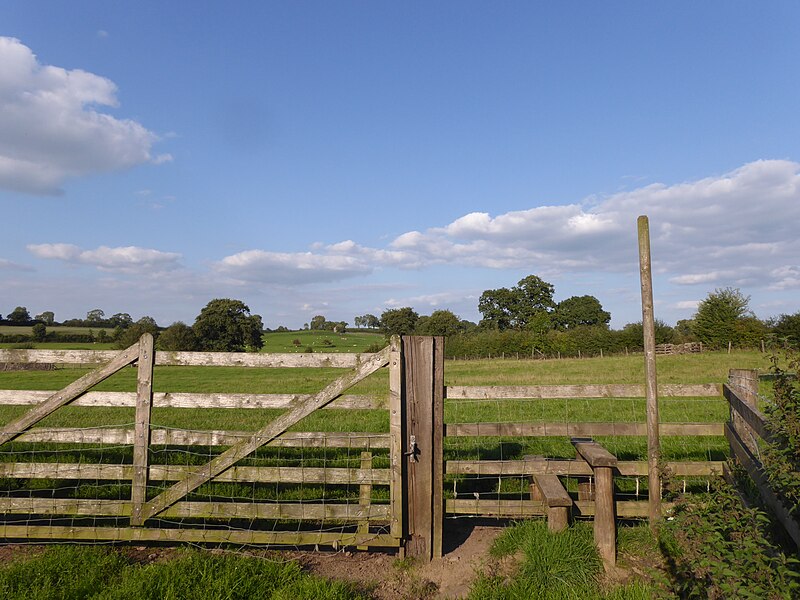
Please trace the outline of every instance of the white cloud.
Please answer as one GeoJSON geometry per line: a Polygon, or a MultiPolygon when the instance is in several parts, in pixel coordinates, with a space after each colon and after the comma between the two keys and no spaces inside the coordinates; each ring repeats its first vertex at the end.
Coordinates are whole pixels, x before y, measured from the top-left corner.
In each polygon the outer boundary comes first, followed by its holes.
{"type": "Polygon", "coordinates": [[[158,164],[172,159],[168,154],[154,156],[150,150],[159,137],[136,121],[116,118],[97,110],[98,106],[114,107],[118,105],[115,84],[108,79],[82,70],[69,70],[39,63],[32,50],[14,38],[0,36],[0,188],[36,194],[55,194],[68,177],[118,170],[149,162],[158,164]]]}
{"type": "Polygon", "coordinates": [[[55,259],[69,263],[93,266],[103,271],[126,273],[135,273],[150,274],[155,271],[166,271],[176,269],[181,256],[180,254],[133,246],[121,247],[113,247],[101,246],[93,250],[84,250],[75,245],[60,243],[53,244],[31,244],[26,247],[34,256],[44,259],[55,259]]]}
{"type": "Polygon", "coordinates": [[[698,300],[687,300],[685,301],[680,301],[675,304],[675,308],[681,310],[696,310],[699,305],[700,301],[698,300]]]}
{"type": "Polygon", "coordinates": [[[730,173],[672,185],[654,184],[577,204],[538,207],[494,216],[483,212],[469,213],[446,225],[399,235],[384,248],[369,248],[349,240],[326,246],[317,243],[308,253],[281,253],[251,250],[222,259],[216,266],[219,271],[241,280],[280,283],[328,282],[367,274],[379,268],[421,269],[437,265],[522,270],[550,278],[572,273],[630,273],[638,271],[636,220],[640,214],[649,215],[654,272],[676,285],[761,286],[782,289],[800,287],[800,267],[796,266],[800,245],[795,230],[800,218],[800,163],[780,160],[751,162],[730,173]]]}
{"type": "Polygon", "coordinates": [[[29,266],[20,264],[7,259],[0,258],[0,271],[33,271],[34,269],[29,266]]]}

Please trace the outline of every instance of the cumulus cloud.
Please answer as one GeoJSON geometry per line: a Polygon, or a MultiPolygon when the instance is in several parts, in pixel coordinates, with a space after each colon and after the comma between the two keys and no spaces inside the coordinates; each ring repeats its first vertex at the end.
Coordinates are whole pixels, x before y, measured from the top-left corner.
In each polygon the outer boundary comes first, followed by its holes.
{"type": "Polygon", "coordinates": [[[149,162],[157,164],[171,159],[167,154],[154,156],[151,148],[159,137],[136,121],[116,118],[99,111],[98,107],[114,107],[118,105],[115,84],[108,79],[79,69],[70,70],[40,63],[32,50],[14,38],[0,36],[0,187],[33,194],[56,194],[67,177],[118,170],[149,162]]]}
{"type": "Polygon", "coordinates": [[[727,174],[672,185],[653,184],[580,203],[557,206],[544,206],[492,216],[484,212],[469,213],[446,225],[400,234],[384,248],[369,248],[348,240],[327,246],[319,244],[306,253],[280,253],[251,250],[224,258],[215,268],[235,278],[283,283],[329,282],[367,274],[378,268],[418,269],[438,265],[524,270],[551,277],[578,272],[634,272],[638,267],[636,220],[641,213],[650,217],[654,270],[674,284],[685,286],[760,286],[782,289],[800,287],[800,245],[795,230],[800,218],[800,163],[782,160],[762,160],[747,164],[727,174]]]}
{"type": "Polygon", "coordinates": [[[101,246],[93,250],[85,250],[73,244],[58,243],[28,244],[27,249],[37,258],[59,260],[67,263],[92,266],[103,271],[125,273],[148,273],[173,270],[179,266],[180,254],[133,246],[121,247],[113,247],[101,246]]]}
{"type": "Polygon", "coordinates": [[[314,252],[283,253],[260,250],[249,250],[225,257],[213,265],[215,270],[234,279],[279,284],[297,284],[326,283],[369,274],[378,266],[395,266],[403,268],[413,267],[415,258],[400,251],[369,248],[357,244],[349,239],[338,243],[326,246],[318,244],[314,246],[314,252]]]}

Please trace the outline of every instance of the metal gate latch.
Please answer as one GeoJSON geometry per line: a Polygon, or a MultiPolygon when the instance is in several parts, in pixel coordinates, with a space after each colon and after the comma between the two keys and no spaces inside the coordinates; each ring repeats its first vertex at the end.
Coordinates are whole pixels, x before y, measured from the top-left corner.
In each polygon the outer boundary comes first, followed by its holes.
{"type": "Polygon", "coordinates": [[[417,447],[415,435],[410,435],[409,446],[410,447],[409,451],[405,452],[404,455],[410,457],[410,461],[415,463],[419,461],[417,455],[419,452],[419,448],[417,447]]]}

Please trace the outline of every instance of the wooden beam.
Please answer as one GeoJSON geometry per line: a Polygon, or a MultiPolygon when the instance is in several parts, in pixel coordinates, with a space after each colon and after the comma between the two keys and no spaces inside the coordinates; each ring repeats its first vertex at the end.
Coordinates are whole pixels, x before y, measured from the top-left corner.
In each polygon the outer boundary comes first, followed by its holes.
{"type": "MultiPolygon", "coordinates": [[[[316,483],[357,485],[368,483],[375,485],[390,485],[390,471],[386,469],[376,469],[366,470],[347,468],[299,467],[256,467],[234,466],[217,476],[214,481],[225,482],[293,483],[316,483]]],[[[0,463],[0,477],[12,478],[114,480],[131,480],[133,475],[133,465],[119,465],[84,463],[0,463]]],[[[150,465],[148,478],[152,481],[179,481],[197,473],[198,467],[178,465],[150,465]]]]}
{"type": "MultiPolygon", "coordinates": [[[[238,352],[184,352],[160,351],[156,359],[156,366],[210,366],[268,368],[304,368],[308,367],[353,368],[369,359],[370,354],[336,353],[260,353],[238,352]]],[[[117,351],[71,350],[12,350],[0,349],[0,362],[15,363],[93,365],[100,365],[112,360],[117,355],[117,351]]]]}
{"type": "MultiPolygon", "coordinates": [[[[449,423],[445,425],[445,436],[450,437],[560,437],[565,436],[569,437],[614,436],[647,436],[647,423],[602,422],[568,423],[549,422],[545,423],[525,422],[512,423],[508,422],[499,423],[481,422],[479,423],[449,423]]],[[[677,436],[724,436],[724,423],[662,423],[660,427],[662,435],[677,436]]]]}
{"type": "MultiPolygon", "coordinates": [[[[374,449],[389,448],[389,434],[366,432],[287,432],[268,443],[268,447],[333,448],[370,448],[374,449]]],[[[33,428],[15,439],[20,442],[41,442],[134,445],[135,434],[133,429],[115,428],[33,428]]],[[[192,446],[196,445],[213,446],[231,446],[252,436],[253,431],[237,431],[215,430],[202,431],[177,429],[156,429],[151,430],[151,445],[192,446]]]]}
{"type": "Polygon", "coordinates": [[[359,534],[355,532],[273,531],[217,529],[135,528],[61,526],[0,525],[0,539],[13,540],[19,539],[26,540],[40,539],[47,540],[55,540],[123,542],[228,543],[239,545],[333,546],[338,548],[348,546],[393,547],[399,546],[400,541],[385,534],[359,534]]]}
{"type": "Polygon", "coordinates": [[[404,475],[406,467],[403,457],[404,417],[402,406],[404,380],[402,376],[402,345],[401,338],[395,335],[391,337],[389,348],[389,389],[390,453],[391,484],[390,491],[392,514],[390,530],[391,535],[401,540],[404,536],[404,475]]]}
{"type": "MultiPolygon", "coordinates": [[[[504,461],[477,460],[473,461],[458,461],[450,460],[445,463],[445,472],[449,475],[507,476],[526,476],[537,474],[550,473],[563,476],[585,476],[593,474],[591,468],[584,460],[550,459],[545,461],[508,460],[504,461]]],[[[695,476],[708,477],[721,475],[724,461],[666,461],[664,466],[675,476],[695,476]]],[[[622,476],[647,476],[647,461],[617,461],[617,472],[622,476]]]]}
{"type": "MultiPolygon", "coordinates": [[[[341,503],[287,503],[210,502],[179,502],[163,512],[164,518],[243,519],[286,520],[325,520],[370,521],[385,522],[390,517],[388,504],[371,504],[367,506],[341,503]]],[[[132,513],[132,503],[125,500],[108,500],[61,498],[6,497],[0,499],[0,513],[42,515],[131,517],[132,513]]]]}
{"type": "MultiPolygon", "coordinates": [[[[446,399],[564,399],[609,398],[644,398],[646,394],[645,386],[637,384],[586,384],[582,385],[550,385],[528,386],[446,386],[446,399]]],[[[721,386],[717,384],[665,384],[658,389],[660,397],[717,397],[721,395],[721,386]]]]}
{"type": "MultiPolygon", "coordinates": [[[[545,516],[547,507],[543,501],[494,499],[463,499],[459,498],[446,500],[446,513],[450,515],[464,515],[509,518],[521,518],[535,516],[545,516]]],[[[648,514],[648,501],[615,501],[615,512],[619,518],[646,518],[648,514]]],[[[577,516],[586,517],[591,517],[595,515],[595,501],[574,501],[573,506],[573,511],[577,516]]],[[[674,505],[665,502],[664,507],[667,511],[674,505]]]]}
{"type": "Polygon", "coordinates": [[[140,336],[137,379],[137,396],[135,418],[133,457],[133,474],[131,494],[132,509],[131,520],[131,526],[141,525],[143,521],[141,517],[143,506],[146,500],[148,468],[148,453],[150,441],[150,422],[152,403],[154,355],[154,338],[149,332],[140,336]]]}
{"type": "Polygon", "coordinates": [[[331,383],[310,399],[300,402],[292,409],[283,414],[257,432],[249,439],[241,442],[230,448],[191,475],[180,481],[145,505],[142,513],[144,521],[158,514],[204,483],[212,479],[261,447],[316,410],[323,407],[351,387],[388,363],[388,348],[377,354],[372,355],[352,372],[348,373],[331,383]]]}
{"type": "Polygon", "coordinates": [[[583,440],[577,438],[572,440],[573,445],[578,453],[592,468],[599,467],[616,467],[618,461],[617,457],[613,455],[601,445],[595,441],[589,440],[583,440]]]}
{"type": "Polygon", "coordinates": [[[723,385],[723,394],[725,398],[729,403],[732,409],[736,412],[738,417],[742,419],[758,436],[767,441],[771,439],[771,434],[767,428],[765,415],[755,407],[739,398],[736,392],[727,385],[723,385]]]}
{"type": "MultiPolygon", "coordinates": [[[[254,394],[171,392],[154,392],[153,397],[153,408],[211,408],[234,409],[288,409],[298,402],[313,397],[313,394],[254,394]]],[[[89,391],[72,402],[73,406],[90,407],[136,407],[136,392],[126,392],[89,391]]],[[[360,395],[343,395],[323,408],[328,409],[387,409],[386,399],[360,395]]],[[[37,404],[47,399],[54,392],[34,390],[0,390],[0,405],[24,405],[37,404]]]]}
{"type": "Polygon", "coordinates": [[[11,440],[52,413],[59,408],[69,403],[87,390],[138,359],[139,355],[139,346],[138,342],[127,349],[116,354],[114,359],[106,365],[83,376],[66,387],[62,390],[50,395],[45,401],[36,406],[20,417],[2,427],[0,431],[0,445],[11,440]]]}

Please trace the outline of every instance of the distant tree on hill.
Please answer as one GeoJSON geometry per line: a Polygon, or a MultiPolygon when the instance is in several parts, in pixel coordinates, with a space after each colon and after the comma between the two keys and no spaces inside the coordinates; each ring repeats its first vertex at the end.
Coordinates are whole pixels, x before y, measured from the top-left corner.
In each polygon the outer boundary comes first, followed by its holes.
{"type": "Polygon", "coordinates": [[[408,307],[394,309],[389,309],[383,312],[381,316],[381,325],[384,332],[387,336],[394,335],[410,335],[414,333],[419,316],[412,308],[408,307]]]}
{"type": "Polygon", "coordinates": [[[772,320],[769,324],[773,333],[776,337],[778,342],[782,345],[787,344],[795,348],[800,348],[800,311],[791,315],[783,314],[772,320]]]}
{"type": "Polygon", "coordinates": [[[7,320],[14,324],[19,325],[25,324],[31,321],[30,315],[26,307],[21,306],[17,306],[12,312],[7,315],[7,320]]]}
{"type": "Polygon", "coordinates": [[[262,337],[263,329],[262,318],[258,315],[251,315],[249,307],[239,300],[227,299],[214,299],[206,305],[196,319],[193,328],[201,349],[211,351],[233,351],[258,350],[264,345],[262,337]]]}
{"type": "Polygon", "coordinates": [[[478,309],[482,314],[481,326],[488,329],[504,330],[509,329],[524,329],[533,324],[536,329],[540,329],[543,315],[547,315],[556,307],[553,299],[554,291],[554,286],[535,275],[529,275],[519,281],[517,285],[510,289],[504,288],[484,291],[479,299],[478,309]]]}
{"type": "Polygon", "coordinates": [[[310,322],[310,330],[321,330],[325,329],[326,320],[325,316],[321,315],[315,315],[310,322]]]}
{"type": "Polygon", "coordinates": [[[740,344],[740,332],[737,332],[737,326],[745,318],[755,317],[749,309],[749,296],[745,296],[739,289],[731,288],[717,289],[701,302],[694,317],[694,333],[701,342],[711,348],[723,348],[730,342],[736,345],[740,344]]]}
{"type": "Polygon", "coordinates": [[[54,313],[51,311],[45,311],[36,315],[34,319],[41,321],[47,326],[51,326],[55,323],[54,313]]]}
{"type": "Polygon", "coordinates": [[[104,320],[105,314],[103,310],[97,308],[91,310],[87,312],[86,321],[92,323],[96,323],[104,320]]]}
{"type": "Polygon", "coordinates": [[[463,330],[459,317],[449,310],[438,310],[433,312],[430,316],[422,316],[418,319],[415,330],[416,333],[422,335],[445,336],[455,335],[463,330]]]}
{"type": "Polygon", "coordinates": [[[159,335],[159,329],[154,320],[150,317],[143,317],[125,329],[116,328],[116,336],[115,347],[122,349],[127,348],[136,343],[144,333],[150,333],[157,342],[159,335]]]}
{"type": "MultiPolygon", "coordinates": [[[[124,329],[129,327],[133,324],[133,320],[129,313],[117,313],[108,318],[108,324],[112,327],[118,327],[124,329]]],[[[153,321],[153,325],[155,325],[155,321],[153,321]]]]}
{"type": "Polygon", "coordinates": [[[610,313],[603,310],[601,303],[596,297],[590,295],[574,296],[557,303],[551,320],[557,329],[568,329],[580,326],[608,325],[611,318],[610,313]]]}
{"type": "Polygon", "coordinates": [[[166,351],[193,351],[198,349],[198,342],[194,330],[189,326],[179,321],[174,323],[161,332],[158,338],[157,345],[158,349],[166,351]]]}
{"type": "Polygon", "coordinates": [[[361,316],[356,316],[354,319],[354,323],[355,327],[360,328],[378,329],[381,325],[380,319],[374,315],[370,314],[366,314],[361,316]]]}

